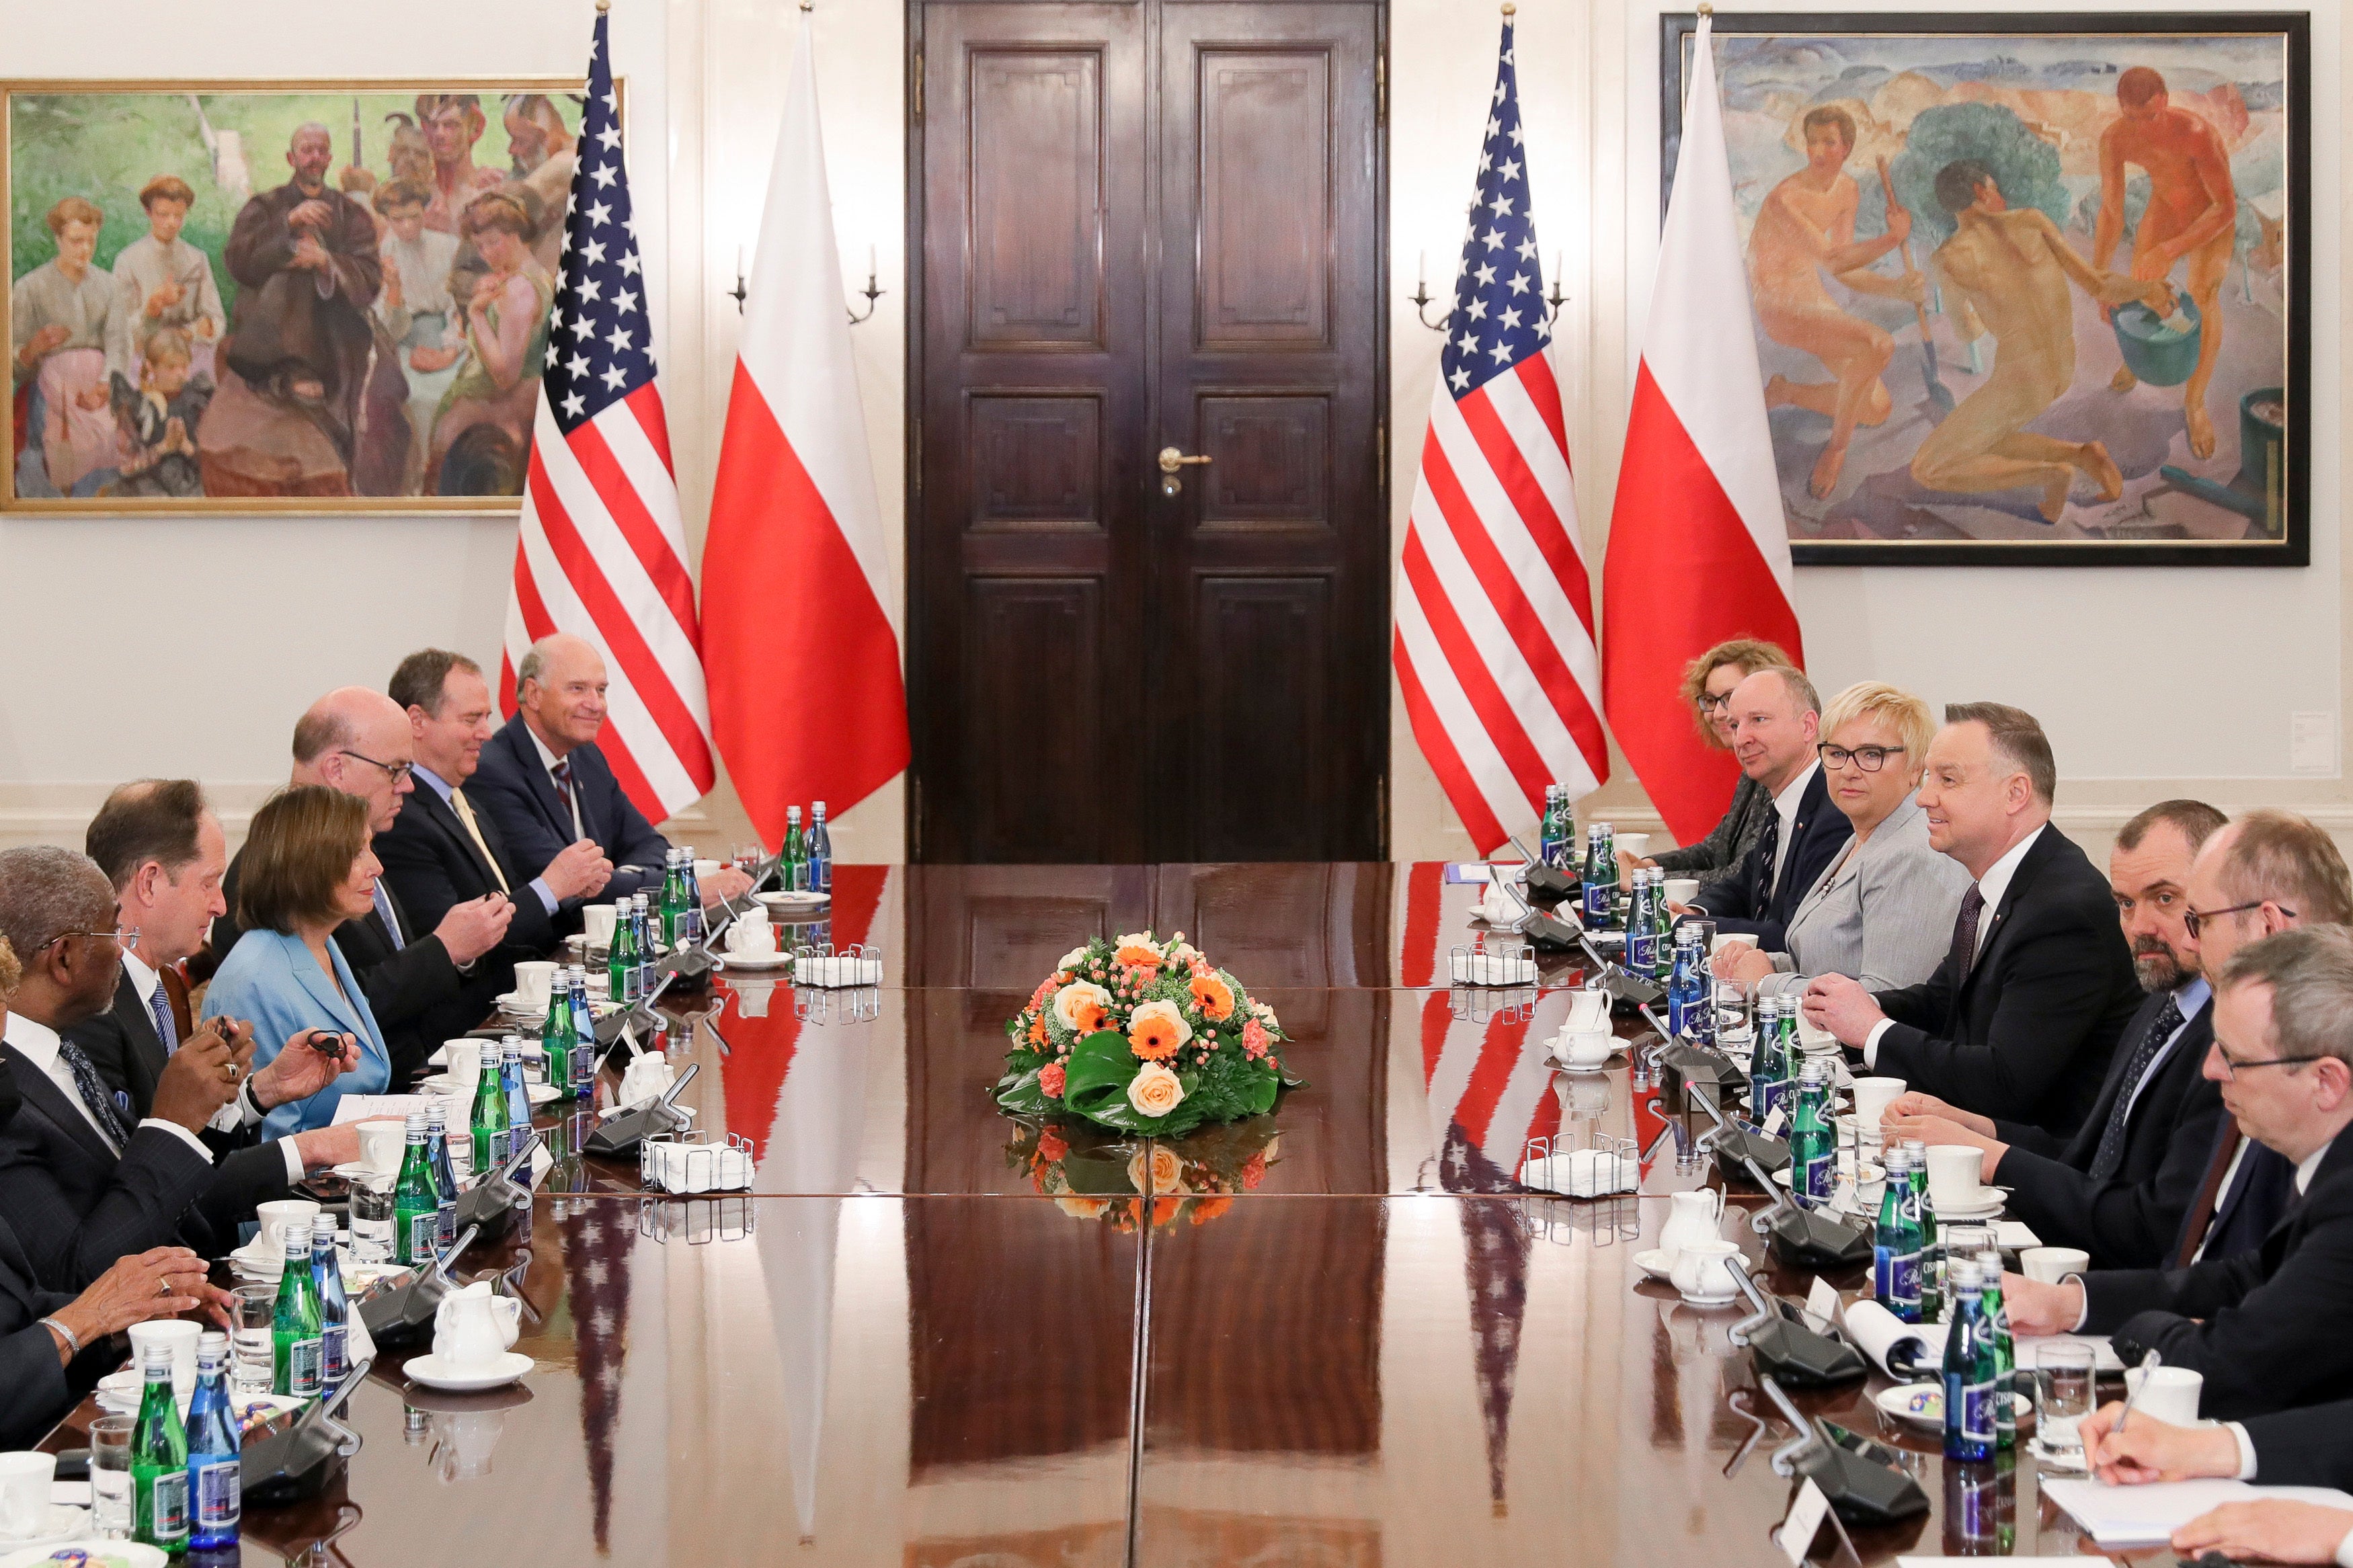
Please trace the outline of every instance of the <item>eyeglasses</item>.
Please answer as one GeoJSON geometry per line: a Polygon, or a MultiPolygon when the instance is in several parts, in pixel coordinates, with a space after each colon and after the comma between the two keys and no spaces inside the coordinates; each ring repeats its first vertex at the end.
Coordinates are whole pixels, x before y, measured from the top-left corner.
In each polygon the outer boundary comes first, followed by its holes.
{"type": "Polygon", "coordinates": [[[389,775],[396,785],[411,775],[414,766],[413,763],[389,763],[367,756],[348,748],[341,748],[338,754],[350,756],[383,770],[389,775]]]}
{"type": "MultiPolygon", "coordinates": [[[[2193,940],[2199,939],[2202,922],[2225,916],[2259,909],[2271,900],[2259,900],[2211,911],[2185,910],[2183,915],[2184,926],[2188,936],[2193,940]]],[[[2291,919],[2297,918],[2297,911],[2284,906],[2279,906],[2282,914],[2291,919]]]]}
{"type": "Polygon", "coordinates": [[[1901,746],[1871,746],[1851,749],[1822,743],[1817,747],[1823,763],[1831,768],[1841,768],[1851,761],[1864,773],[1874,773],[1881,771],[1889,756],[1904,752],[1907,748],[1901,746]]]}
{"type": "Polygon", "coordinates": [[[111,940],[125,949],[135,948],[142,933],[139,928],[118,928],[108,931],[71,931],[59,933],[44,944],[42,951],[72,939],[111,940]]]}
{"type": "Polygon", "coordinates": [[[1719,694],[1701,693],[1696,700],[1697,706],[1704,713],[1728,709],[1733,694],[1731,690],[1719,694]]]}
{"type": "Polygon", "coordinates": [[[2240,1071],[2276,1067],[2288,1067],[2328,1059],[2327,1053],[2263,1059],[2245,1059],[2235,1058],[2218,1041],[2213,1044],[2214,1052],[2224,1067],[2226,1078],[2235,1081],[2240,1071]]]}

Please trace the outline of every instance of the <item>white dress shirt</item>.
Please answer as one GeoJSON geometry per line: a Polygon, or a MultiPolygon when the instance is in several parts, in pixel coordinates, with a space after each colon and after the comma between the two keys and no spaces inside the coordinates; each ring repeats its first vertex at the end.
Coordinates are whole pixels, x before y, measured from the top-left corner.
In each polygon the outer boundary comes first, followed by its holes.
{"type": "MultiPolygon", "coordinates": [[[[575,831],[575,842],[586,837],[579,808],[575,781],[575,785],[557,784],[559,795],[568,800],[575,831]]],[[[554,783],[554,769],[565,760],[558,757],[527,724],[526,732],[530,737],[544,768],[554,783]]]]}
{"type": "MultiPolygon", "coordinates": [[[[1989,936],[1994,919],[2021,863],[2043,831],[2048,831],[2048,823],[2037,826],[2000,857],[1976,882],[1984,904],[1979,913],[1971,959],[1973,964],[1989,936]]],[[[1865,1068],[1875,1069],[1876,1052],[1883,1034],[1892,1026],[1894,1020],[1883,1018],[1871,1028],[1862,1052],[1865,1068]]]]}
{"type": "MultiPolygon", "coordinates": [[[[69,1068],[61,1060],[61,1037],[56,1031],[19,1013],[9,1013],[5,1030],[5,1043],[41,1070],[82,1114],[92,1129],[118,1155],[121,1152],[85,1100],[69,1068]]],[[[166,1129],[183,1140],[209,1163],[213,1154],[194,1133],[179,1124],[150,1117],[140,1121],[137,1126],[166,1129]]]]}
{"type": "Polygon", "coordinates": [[[1818,760],[1809,763],[1793,780],[1773,797],[1773,808],[1779,819],[1771,886],[1777,889],[1793,841],[1795,818],[1807,789],[1820,765],[1818,760]]]}
{"type": "MultiPolygon", "coordinates": [[[[432,789],[446,805],[449,804],[458,786],[443,779],[431,770],[420,763],[412,766],[412,776],[432,789]]],[[[557,912],[559,902],[543,878],[533,878],[529,885],[530,889],[538,897],[546,913],[552,916],[557,912]]],[[[577,826],[576,804],[575,807],[575,829],[577,826]]]]}

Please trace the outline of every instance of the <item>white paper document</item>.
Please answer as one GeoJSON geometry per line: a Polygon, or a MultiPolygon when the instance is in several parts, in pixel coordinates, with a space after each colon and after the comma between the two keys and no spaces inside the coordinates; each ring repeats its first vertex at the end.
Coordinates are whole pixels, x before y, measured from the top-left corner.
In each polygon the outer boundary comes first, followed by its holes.
{"type": "Polygon", "coordinates": [[[2041,1364],[2040,1354],[2042,1347],[2072,1344],[2089,1345],[2094,1350],[2095,1370],[2105,1373],[2123,1371],[2123,1363],[2112,1347],[2109,1338],[2104,1335],[2061,1334],[2037,1337],[2021,1337],[2015,1340],[2015,1360],[2019,1371],[2036,1370],[2041,1364]]]}
{"type": "Polygon", "coordinates": [[[346,1094],[338,1102],[333,1119],[334,1124],[374,1120],[401,1121],[411,1112],[424,1112],[436,1104],[446,1106],[450,1102],[439,1097],[422,1095],[397,1095],[366,1096],[346,1094]]]}
{"type": "Polygon", "coordinates": [[[2353,1510],[2353,1496],[2333,1489],[2258,1486],[2233,1479],[2204,1479],[2132,1486],[2111,1485],[2094,1479],[2050,1478],[2042,1481],[2042,1492],[2069,1512],[2102,1547],[2156,1545],[2167,1542],[2176,1529],[2222,1504],[2268,1498],[2299,1500],[2353,1510]]]}

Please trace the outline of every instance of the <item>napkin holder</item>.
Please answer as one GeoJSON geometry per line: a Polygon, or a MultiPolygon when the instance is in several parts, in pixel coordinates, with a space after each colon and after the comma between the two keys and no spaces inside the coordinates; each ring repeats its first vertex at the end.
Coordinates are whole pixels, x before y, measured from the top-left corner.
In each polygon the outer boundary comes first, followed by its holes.
{"type": "Polygon", "coordinates": [[[1801,1475],[1816,1482],[1842,1524],[1889,1525],[1926,1513],[1930,1500],[1911,1476],[1894,1464],[1875,1459],[1872,1454],[1894,1455],[1879,1445],[1861,1440],[1868,1454],[1842,1445],[1798,1410],[1775,1378],[1759,1377],[1759,1384],[1799,1437],[1775,1453],[1772,1465],[1778,1475],[1801,1475]]]}
{"type": "Polygon", "coordinates": [[[708,1133],[700,1131],[682,1133],[656,1132],[647,1135],[640,1142],[640,1178],[645,1190],[682,1195],[746,1190],[752,1185],[753,1147],[748,1137],[729,1133],[722,1142],[712,1142],[708,1133]]]}
{"type": "Polygon", "coordinates": [[[362,1436],[327,1414],[343,1404],[371,1370],[372,1359],[356,1362],[334,1388],[308,1406],[288,1428],[246,1445],[240,1453],[240,1483],[243,1500],[252,1506],[280,1507],[318,1495],[362,1447],[362,1436]]]}
{"type": "Polygon", "coordinates": [[[531,1163],[538,1144],[537,1133],[527,1134],[521,1148],[509,1155],[491,1174],[459,1195],[457,1212],[459,1226],[478,1231],[484,1240],[496,1240],[512,1227],[517,1205],[529,1203],[531,1163]]]}
{"type": "Polygon", "coordinates": [[[448,1270],[480,1233],[470,1226],[460,1230],[451,1248],[415,1273],[409,1282],[368,1297],[360,1303],[360,1314],[369,1335],[380,1350],[405,1350],[431,1340],[439,1302],[453,1290],[448,1270]]]}
{"type": "Polygon", "coordinates": [[[1763,1293],[1745,1266],[1735,1270],[1740,1286],[1757,1312],[1727,1331],[1731,1342],[1750,1352],[1753,1367],[1759,1379],[1771,1378],[1789,1386],[1804,1388],[1833,1388],[1868,1378],[1872,1364],[1858,1348],[1831,1333],[1812,1329],[1802,1310],[1763,1293]]]}
{"type": "Polygon", "coordinates": [[[1577,1149],[1570,1140],[1541,1137],[1526,1141],[1518,1180],[1522,1184],[1548,1194],[1577,1199],[1596,1199],[1637,1191],[1641,1179],[1640,1152],[1635,1141],[1599,1138],[1592,1148],[1577,1149]]]}
{"type": "Polygon", "coordinates": [[[881,948],[860,942],[837,951],[830,943],[820,946],[797,945],[792,952],[792,979],[796,987],[849,988],[877,987],[881,984],[883,969],[881,948]]]}
{"type": "Polygon", "coordinates": [[[684,1127],[689,1118],[675,1108],[676,1098],[699,1072],[699,1065],[691,1063],[660,1097],[613,1117],[591,1131],[583,1143],[584,1153],[607,1157],[628,1158],[637,1156],[641,1141],[649,1134],[673,1132],[684,1127]]]}

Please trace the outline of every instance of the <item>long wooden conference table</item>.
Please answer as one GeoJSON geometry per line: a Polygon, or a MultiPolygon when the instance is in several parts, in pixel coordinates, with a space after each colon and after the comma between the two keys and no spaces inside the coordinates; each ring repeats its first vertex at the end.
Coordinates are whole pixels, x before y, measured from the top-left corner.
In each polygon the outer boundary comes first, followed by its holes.
{"type": "MultiPolygon", "coordinates": [[[[702,1128],[747,1139],[756,1156],[752,1194],[702,1198],[641,1197],[635,1166],[595,1163],[537,1196],[528,1244],[482,1250],[460,1273],[499,1271],[525,1303],[521,1348],[538,1364],[516,1389],[461,1397],[409,1388],[388,1354],[350,1404],[365,1446],[326,1496],[292,1509],[248,1511],[245,1560],[392,1564],[512,1557],[549,1564],[1293,1565],[1767,1563],[1794,1486],[1768,1460],[1790,1436],[1725,1333],[1746,1310],[1695,1310],[1633,1264],[1665,1223],[1669,1194],[1715,1181],[1620,1056],[1603,1074],[1570,1079],[1540,1065],[1577,971],[1550,960],[1536,988],[1449,992],[1447,952],[1472,941],[1470,888],[1433,865],[840,868],[831,935],[882,948],[886,984],[868,992],[815,992],[739,973],[679,1011],[670,1049],[702,1070],[685,1094],[702,1128]],[[1257,1124],[1196,1134],[1174,1146],[1187,1185],[1147,1222],[1126,1180],[1155,1151],[1071,1132],[1040,1137],[994,1109],[1005,1020],[1075,942],[1144,928],[1183,932],[1278,1010],[1303,1087],[1257,1124]],[[1633,1138],[1645,1152],[1641,1194],[1588,1203],[1528,1194],[1511,1180],[1530,1137],[1633,1138]]],[[[1935,1509],[1926,1520],[1854,1536],[1862,1555],[2070,1554],[2092,1549],[2037,1492],[2033,1462],[1948,1473],[1931,1439],[1893,1427],[1867,1401],[1881,1380],[1799,1404],[1905,1450],[1935,1509]]],[[[1757,1260],[1754,1194],[1732,1194],[1723,1229],[1757,1260]]],[[[1810,1280],[1759,1266],[1775,1289],[1801,1297],[1810,1280]]]]}

